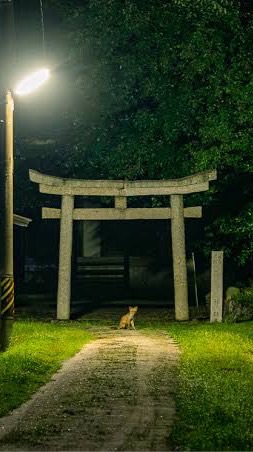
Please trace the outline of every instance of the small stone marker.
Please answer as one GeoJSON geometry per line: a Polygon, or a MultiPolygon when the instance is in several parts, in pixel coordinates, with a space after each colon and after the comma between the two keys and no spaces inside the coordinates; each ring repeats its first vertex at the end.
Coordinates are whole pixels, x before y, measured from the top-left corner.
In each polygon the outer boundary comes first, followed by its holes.
{"type": "Polygon", "coordinates": [[[210,318],[210,322],[222,322],[223,295],[223,251],[212,251],[211,272],[211,301],[210,318]]]}

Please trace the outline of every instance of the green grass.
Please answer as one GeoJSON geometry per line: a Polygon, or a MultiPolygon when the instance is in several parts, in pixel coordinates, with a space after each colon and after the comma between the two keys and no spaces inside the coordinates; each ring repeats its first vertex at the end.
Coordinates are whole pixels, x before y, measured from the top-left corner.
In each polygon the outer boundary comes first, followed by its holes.
{"type": "Polygon", "coordinates": [[[253,450],[253,322],[237,324],[211,324],[205,323],[171,324],[167,329],[168,333],[178,341],[182,352],[178,383],[177,404],[179,420],[176,424],[172,434],[172,439],[174,447],[180,450],[253,450]]]}
{"type": "Polygon", "coordinates": [[[84,344],[92,339],[91,333],[85,332],[83,327],[77,323],[47,323],[27,320],[14,323],[14,327],[11,345],[5,353],[0,353],[0,416],[5,415],[28,399],[37,389],[49,380],[53,373],[59,369],[63,361],[69,358],[82,348],[84,344]]]}
{"type": "MultiPolygon", "coordinates": [[[[178,342],[181,352],[180,364],[178,369],[179,377],[175,383],[177,387],[176,396],[178,418],[170,438],[170,444],[176,450],[237,450],[253,450],[253,322],[212,324],[205,322],[196,321],[183,323],[172,322],[170,312],[165,310],[148,311],[140,308],[135,322],[138,330],[146,334],[155,334],[164,330],[178,342]]],[[[109,316],[109,324],[116,324],[116,318],[113,323],[109,316]]],[[[86,316],[86,322],[89,323],[89,316],[86,316]]],[[[91,319],[97,316],[91,313],[91,319]]],[[[95,321],[90,321],[95,325],[95,321]]]]}
{"type": "MultiPolygon", "coordinates": [[[[163,330],[178,341],[181,351],[180,364],[178,370],[179,377],[175,382],[177,389],[177,401],[178,418],[170,438],[170,444],[176,450],[236,450],[253,450],[253,322],[234,324],[210,324],[206,322],[191,322],[181,323],[169,322],[170,317],[166,310],[154,313],[140,310],[136,322],[136,328],[146,334],[153,334],[163,330]]],[[[108,318],[94,313],[84,316],[83,322],[45,323],[34,321],[22,321],[16,322],[11,346],[6,353],[0,354],[0,415],[2,416],[29,398],[60,366],[63,361],[73,355],[81,348],[84,343],[92,339],[92,331],[107,327],[117,327],[119,314],[117,311],[113,316],[109,313],[108,318]],[[86,328],[90,328],[91,333],[87,333],[86,328]]]]}

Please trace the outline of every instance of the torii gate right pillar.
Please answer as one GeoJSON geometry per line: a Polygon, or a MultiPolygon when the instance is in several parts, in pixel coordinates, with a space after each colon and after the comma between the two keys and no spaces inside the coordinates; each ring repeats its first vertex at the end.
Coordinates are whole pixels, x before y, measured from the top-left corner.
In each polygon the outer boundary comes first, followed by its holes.
{"type": "Polygon", "coordinates": [[[183,195],[170,195],[171,209],[171,224],[172,246],[173,261],[174,281],[175,303],[175,318],[180,321],[185,320],[189,320],[188,297],[187,272],[186,260],[185,239],[184,212],[183,195]]]}

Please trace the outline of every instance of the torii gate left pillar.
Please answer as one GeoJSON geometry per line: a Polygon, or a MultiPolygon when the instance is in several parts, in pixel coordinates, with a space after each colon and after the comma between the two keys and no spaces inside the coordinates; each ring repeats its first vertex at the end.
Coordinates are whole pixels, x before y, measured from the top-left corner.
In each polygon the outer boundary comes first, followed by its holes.
{"type": "Polygon", "coordinates": [[[73,218],[74,200],[74,196],[68,195],[63,195],[62,198],[61,212],[60,231],[59,260],[58,282],[57,303],[57,319],[68,320],[70,316],[71,282],[71,270],[72,252],[73,230],[73,218]]]}
{"type": "Polygon", "coordinates": [[[183,199],[183,195],[170,195],[171,209],[171,224],[172,246],[173,263],[174,285],[175,307],[175,318],[178,320],[189,320],[188,297],[187,270],[186,261],[185,236],[184,212],[183,199]]]}

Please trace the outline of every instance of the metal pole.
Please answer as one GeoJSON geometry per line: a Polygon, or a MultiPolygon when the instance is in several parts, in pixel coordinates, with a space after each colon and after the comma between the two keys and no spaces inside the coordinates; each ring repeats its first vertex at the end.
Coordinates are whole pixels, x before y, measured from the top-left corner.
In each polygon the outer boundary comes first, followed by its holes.
{"type": "Polygon", "coordinates": [[[1,229],[2,235],[0,238],[1,243],[0,276],[1,325],[0,336],[0,350],[5,351],[9,345],[14,318],[14,288],[13,265],[13,119],[14,103],[11,92],[7,91],[5,98],[4,133],[4,142],[2,163],[1,198],[3,204],[1,207],[1,229]]]}
{"type": "Polygon", "coordinates": [[[196,270],[195,259],[194,252],[192,252],[192,261],[193,265],[194,281],[195,295],[196,305],[197,309],[199,307],[198,298],[197,282],[196,275],[196,270]]]}

